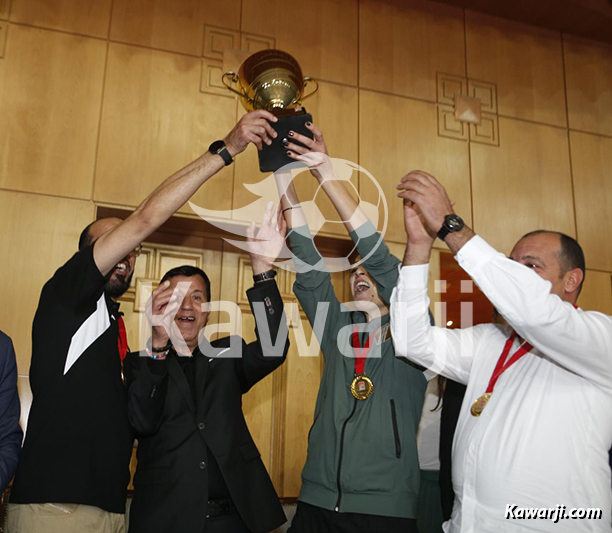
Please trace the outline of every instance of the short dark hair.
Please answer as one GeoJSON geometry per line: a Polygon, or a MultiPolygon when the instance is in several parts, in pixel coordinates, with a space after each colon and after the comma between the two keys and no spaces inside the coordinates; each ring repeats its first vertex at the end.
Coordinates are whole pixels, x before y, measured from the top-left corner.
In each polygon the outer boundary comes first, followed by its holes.
{"type": "Polygon", "coordinates": [[[160,284],[172,278],[177,276],[190,277],[198,275],[203,279],[205,287],[207,301],[211,302],[211,294],[210,281],[206,273],[200,268],[189,265],[183,265],[171,269],[165,273],[160,282],[160,284]]]}
{"type": "Polygon", "coordinates": [[[562,276],[569,271],[577,268],[581,270],[583,274],[583,279],[578,289],[578,294],[580,293],[586,274],[586,264],[583,250],[577,241],[573,238],[563,233],[557,231],[543,230],[535,230],[523,236],[520,240],[540,234],[554,234],[560,236],[560,251],[557,256],[561,270],[562,276]]]}
{"type": "Polygon", "coordinates": [[[98,220],[94,220],[94,221],[87,225],[83,230],[80,235],[78,243],[78,250],[80,251],[87,246],[91,245],[93,243],[90,231],[92,227],[98,220]]]}

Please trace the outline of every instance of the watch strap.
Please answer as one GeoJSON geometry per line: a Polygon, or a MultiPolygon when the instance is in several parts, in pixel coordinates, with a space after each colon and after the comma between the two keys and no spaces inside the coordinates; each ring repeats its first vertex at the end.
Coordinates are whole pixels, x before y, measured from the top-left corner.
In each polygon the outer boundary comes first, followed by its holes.
{"type": "Polygon", "coordinates": [[[225,165],[226,166],[230,165],[234,160],[228,150],[223,140],[213,142],[210,146],[209,151],[214,154],[221,156],[224,161],[225,165]]]}
{"type": "Polygon", "coordinates": [[[444,225],[443,225],[439,231],[438,231],[437,236],[441,241],[445,241],[444,240],[449,233],[452,231],[444,225]]]}
{"type": "Polygon", "coordinates": [[[460,231],[464,226],[464,222],[458,215],[454,214],[450,214],[445,216],[444,222],[437,234],[438,238],[443,241],[447,237],[449,233],[460,231]]]}
{"type": "Polygon", "coordinates": [[[253,275],[253,279],[255,283],[258,283],[263,281],[270,280],[274,279],[277,273],[275,269],[271,269],[264,272],[257,274],[253,275]]]}

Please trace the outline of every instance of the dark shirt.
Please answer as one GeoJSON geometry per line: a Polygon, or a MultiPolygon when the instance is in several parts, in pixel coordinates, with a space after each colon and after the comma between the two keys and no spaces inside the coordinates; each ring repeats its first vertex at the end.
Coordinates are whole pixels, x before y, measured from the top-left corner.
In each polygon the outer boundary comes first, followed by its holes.
{"type": "MultiPolygon", "coordinates": [[[[231,499],[229,490],[220,469],[217,461],[209,447],[206,446],[208,459],[207,464],[209,495],[209,500],[231,499]]],[[[169,357],[176,357],[187,379],[194,401],[194,405],[198,404],[196,396],[195,359],[203,357],[198,347],[193,353],[193,357],[182,357],[177,355],[173,350],[169,353],[169,357]]]]}
{"type": "Polygon", "coordinates": [[[444,520],[450,520],[455,497],[452,481],[452,445],[458,419],[466,389],[465,385],[456,382],[449,379],[446,383],[442,404],[440,432],[440,449],[439,453],[440,461],[440,483],[442,508],[444,520]]]}
{"type": "Polygon", "coordinates": [[[20,414],[20,405],[17,384],[17,369],[14,348],[10,338],[0,331],[0,494],[7,488],[17,468],[18,461],[23,435],[19,422],[20,414]]]}
{"type": "Polygon", "coordinates": [[[38,503],[71,503],[95,506],[112,513],[124,513],[130,473],[129,468],[133,439],[127,411],[127,393],[122,381],[118,341],[117,308],[104,291],[107,278],[100,273],[93,259],[93,246],[89,246],[74,255],[43,287],[33,324],[30,380],[33,396],[26,437],[11,494],[11,502],[23,504],[38,503]]]}

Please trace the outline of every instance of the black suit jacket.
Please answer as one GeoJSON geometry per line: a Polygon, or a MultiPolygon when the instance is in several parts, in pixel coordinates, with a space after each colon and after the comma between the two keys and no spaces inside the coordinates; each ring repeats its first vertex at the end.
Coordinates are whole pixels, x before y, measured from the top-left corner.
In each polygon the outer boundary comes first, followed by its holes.
{"type": "Polygon", "coordinates": [[[275,282],[267,280],[246,292],[257,322],[257,340],[247,345],[240,337],[228,337],[212,342],[212,348],[202,350],[204,357],[195,357],[195,374],[196,404],[184,373],[177,359],[169,356],[166,361],[155,361],[136,353],[128,355],[125,362],[125,372],[128,388],[130,418],[138,437],[138,463],[134,483],[135,491],[130,513],[130,533],[166,533],[170,532],[201,533],[205,530],[206,504],[208,500],[207,447],[214,455],[239,514],[248,527],[255,533],[270,532],[286,520],[274,488],[245,422],[242,410],[242,395],[284,361],[288,348],[287,329],[282,300],[275,282]],[[211,357],[213,348],[228,348],[219,359],[211,357]],[[259,331],[263,320],[267,320],[269,335],[259,331]],[[275,351],[271,345],[279,335],[275,351]]]}
{"type": "Polygon", "coordinates": [[[23,434],[19,424],[20,412],[20,404],[17,386],[17,370],[15,354],[12,341],[7,335],[0,331],[0,494],[7,488],[17,468],[18,459],[21,448],[23,434]]]}

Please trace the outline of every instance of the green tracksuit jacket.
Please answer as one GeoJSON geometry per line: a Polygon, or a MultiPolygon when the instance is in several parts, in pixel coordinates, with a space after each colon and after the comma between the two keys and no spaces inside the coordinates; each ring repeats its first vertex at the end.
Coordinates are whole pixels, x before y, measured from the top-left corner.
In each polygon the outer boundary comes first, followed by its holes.
{"type": "MultiPolygon", "coordinates": [[[[309,436],[307,460],[302,473],[302,485],[299,500],[329,510],[416,519],[419,488],[419,466],[416,439],[426,385],[424,374],[405,359],[396,357],[391,340],[374,342],[365,364],[365,374],[373,380],[374,390],[368,400],[358,401],[351,395],[350,385],[354,377],[355,362],[352,357],[343,356],[339,346],[348,354],[353,354],[349,341],[355,324],[363,324],[369,333],[389,323],[389,314],[367,323],[363,312],[349,312],[336,298],[329,273],[323,264],[306,227],[295,228],[289,237],[293,253],[296,257],[297,275],[294,291],[313,328],[318,306],[320,315],[328,304],[328,312],[323,331],[317,336],[326,362],[316,404],[314,421],[309,436]],[[308,265],[316,265],[320,267],[313,269],[308,265]]],[[[388,303],[398,277],[398,259],[392,256],[372,224],[368,222],[350,234],[363,258],[375,249],[363,265],[377,284],[380,296],[388,303]]]]}

